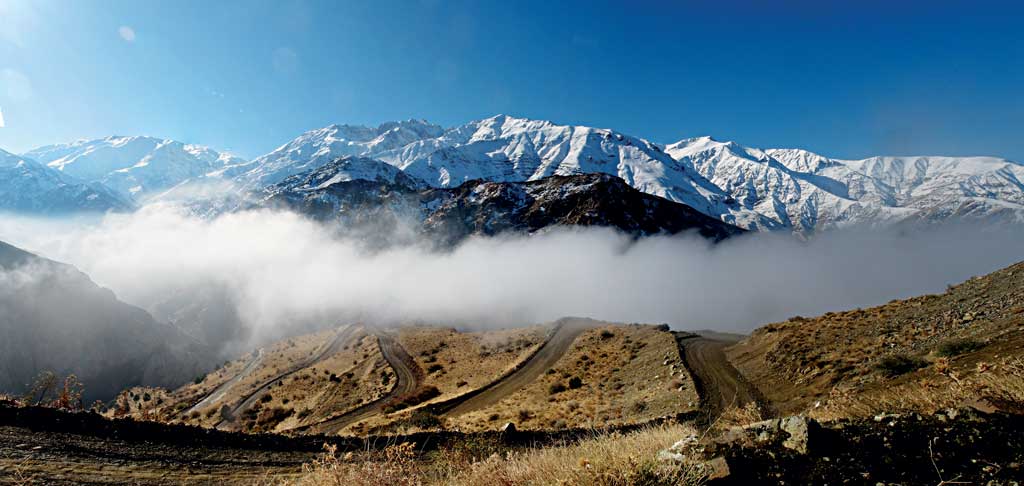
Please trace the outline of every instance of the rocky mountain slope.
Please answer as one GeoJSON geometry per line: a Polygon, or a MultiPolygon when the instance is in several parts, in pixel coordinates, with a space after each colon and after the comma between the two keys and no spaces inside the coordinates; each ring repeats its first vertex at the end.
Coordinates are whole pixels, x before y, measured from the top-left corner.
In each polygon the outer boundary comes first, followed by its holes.
{"type": "Polygon", "coordinates": [[[245,162],[240,158],[202,146],[187,144],[172,140],[140,136],[114,136],[95,140],[81,140],[66,144],[51,145],[38,148],[23,154],[63,173],[86,181],[101,183],[123,195],[141,200],[190,179],[245,162]]]}
{"type": "Polygon", "coordinates": [[[159,323],[144,311],[119,301],[111,291],[98,286],[74,267],[48,260],[0,242],[0,392],[22,393],[38,372],[49,370],[61,376],[73,373],[85,384],[85,399],[109,399],[125,387],[140,384],[175,386],[191,379],[212,363],[207,351],[173,327],[159,323]]]}
{"type": "Polygon", "coordinates": [[[112,210],[125,211],[132,209],[133,205],[129,200],[117,194],[100,184],[90,184],[47,167],[29,158],[19,156],[0,150],[0,210],[38,214],[58,214],[83,211],[103,212],[112,210]]]}
{"type": "Polygon", "coordinates": [[[732,142],[720,142],[708,137],[682,140],[666,147],[666,152],[681,163],[691,166],[727,193],[743,208],[757,212],[778,225],[802,233],[859,225],[882,226],[905,222],[916,223],[940,222],[961,218],[986,221],[1024,223],[1024,165],[1003,159],[988,157],[877,157],[861,160],[839,160],[796,149],[776,149],[762,150],[744,147],[732,142]]]}
{"type": "Polygon", "coordinates": [[[420,233],[434,237],[441,243],[454,243],[470,235],[492,235],[507,231],[531,233],[555,226],[610,226],[635,235],[672,234],[692,230],[715,241],[740,233],[739,229],[707,216],[687,206],[637,191],[617,177],[601,174],[580,174],[568,176],[552,176],[528,182],[490,182],[474,180],[453,188],[435,188],[390,165],[370,159],[346,156],[310,172],[290,177],[260,193],[256,205],[267,207],[286,207],[318,218],[342,222],[350,227],[374,229],[381,236],[394,233],[405,224],[418,227],[420,233]]]}

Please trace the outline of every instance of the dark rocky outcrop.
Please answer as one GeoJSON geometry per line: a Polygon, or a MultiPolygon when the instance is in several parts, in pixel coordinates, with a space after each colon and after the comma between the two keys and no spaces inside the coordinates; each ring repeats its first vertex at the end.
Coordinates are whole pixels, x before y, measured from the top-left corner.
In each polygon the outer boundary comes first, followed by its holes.
{"type": "Polygon", "coordinates": [[[821,423],[799,415],[760,422],[741,427],[734,427],[714,436],[684,438],[658,456],[662,463],[702,468],[713,485],[786,484],[817,485],[834,484],[933,485],[960,481],[964,484],[1010,485],[1024,477],[1024,416],[999,413],[990,414],[974,409],[950,410],[932,415],[881,415],[866,419],[848,419],[821,423]]]}

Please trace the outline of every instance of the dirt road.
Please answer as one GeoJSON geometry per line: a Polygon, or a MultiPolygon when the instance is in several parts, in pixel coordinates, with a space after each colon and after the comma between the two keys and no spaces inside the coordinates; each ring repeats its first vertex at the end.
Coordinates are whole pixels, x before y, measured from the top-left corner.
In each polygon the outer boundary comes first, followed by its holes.
{"type": "MultiPolygon", "coordinates": [[[[333,340],[319,352],[309,358],[294,365],[284,372],[266,381],[254,390],[240,399],[230,412],[230,417],[237,418],[242,413],[249,409],[273,386],[293,374],[316,364],[330,357],[340,351],[359,326],[348,325],[336,332],[333,340]]],[[[214,426],[219,429],[229,429],[234,428],[235,423],[223,419],[214,426]]]]}
{"type": "Polygon", "coordinates": [[[679,351],[688,370],[692,376],[701,402],[701,406],[709,421],[714,420],[727,408],[731,406],[743,407],[749,403],[756,403],[763,413],[770,412],[768,403],[760,391],[736,370],[725,356],[724,349],[734,343],[716,339],[711,339],[687,333],[675,333],[679,351]]]}
{"type": "Polygon", "coordinates": [[[200,401],[185,411],[181,416],[187,416],[193,412],[202,410],[220,401],[233,386],[243,379],[251,374],[258,366],[262,360],[263,356],[263,350],[259,349],[240,372],[230,379],[220,385],[208,394],[200,401]]]}
{"type": "Polygon", "coordinates": [[[316,433],[336,434],[349,425],[363,420],[381,412],[383,406],[393,399],[413,392],[419,387],[424,375],[422,370],[395,337],[383,331],[372,331],[377,337],[382,355],[396,374],[396,384],[389,393],[382,397],[359,407],[344,414],[310,426],[306,428],[294,429],[316,433]]]}
{"type": "Polygon", "coordinates": [[[524,365],[505,377],[475,391],[449,401],[439,410],[447,415],[456,416],[491,406],[528,385],[553,366],[568,350],[576,338],[585,330],[597,326],[598,322],[582,319],[565,319],[560,321],[552,334],[542,346],[524,365]]]}

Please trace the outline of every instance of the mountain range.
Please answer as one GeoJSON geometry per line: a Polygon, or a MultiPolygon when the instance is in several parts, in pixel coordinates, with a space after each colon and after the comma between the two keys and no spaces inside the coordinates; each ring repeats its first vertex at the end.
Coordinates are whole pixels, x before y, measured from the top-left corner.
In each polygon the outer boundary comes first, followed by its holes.
{"type": "Polygon", "coordinates": [[[491,236],[507,231],[531,233],[557,226],[608,226],[638,237],[694,230],[704,237],[717,241],[744,231],[707,215],[688,206],[644,193],[629,186],[621,178],[599,173],[554,175],[525,182],[497,182],[473,178],[453,188],[435,187],[387,163],[363,157],[344,156],[316,169],[298,174],[265,188],[254,198],[244,203],[250,207],[269,207],[290,209],[319,219],[343,222],[347,231],[359,231],[371,240],[391,242],[407,233],[410,225],[417,229],[414,236],[423,235],[442,246],[452,245],[471,235],[491,236]]]}
{"type": "MultiPolygon", "coordinates": [[[[748,230],[781,230],[805,234],[848,226],[936,223],[959,218],[1018,223],[1024,222],[1024,164],[993,157],[876,157],[860,160],[835,159],[800,149],[758,149],[704,137],[684,139],[665,146],[612,130],[498,115],[447,129],[421,120],[392,121],[375,127],[335,125],[309,131],[265,155],[246,161],[208,148],[148,137],[116,137],[41,147],[21,156],[89,185],[100,184],[131,204],[142,204],[174,194],[193,194],[190,188],[215,183],[216,197],[266,198],[266,191],[296,175],[324,177],[326,173],[314,171],[347,156],[376,160],[394,167],[389,182],[402,173],[422,188],[449,189],[476,180],[498,183],[524,183],[556,176],[603,174],[621,179],[627,185],[643,193],[688,206],[714,219],[748,230]]],[[[378,165],[368,174],[346,169],[341,177],[371,181],[389,170],[378,165]]],[[[19,199],[45,201],[49,194],[29,187],[19,199]]],[[[4,208],[19,209],[4,200],[4,208]]]]}
{"type": "Polygon", "coordinates": [[[144,202],[149,196],[170,188],[184,181],[200,177],[232,165],[244,163],[243,159],[202,146],[187,144],[178,141],[140,136],[114,136],[96,140],[81,140],[66,144],[49,145],[32,150],[22,155],[67,175],[92,183],[100,183],[124,196],[144,202]]]}
{"type": "Polygon", "coordinates": [[[130,199],[124,198],[102,184],[88,183],[41,164],[31,159],[19,156],[0,150],[0,209],[11,211],[41,214],[55,214],[85,211],[105,212],[110,211],[126,211],[135,207],[130,199]]]}

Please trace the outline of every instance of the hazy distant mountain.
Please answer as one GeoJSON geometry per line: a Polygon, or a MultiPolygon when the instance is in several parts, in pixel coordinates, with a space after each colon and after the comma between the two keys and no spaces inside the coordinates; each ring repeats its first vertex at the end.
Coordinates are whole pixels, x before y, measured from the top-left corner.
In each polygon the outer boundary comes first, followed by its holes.
{"type": "Polygon", "coordinates": [[[86,181],[101,183],[122,194],[141,201],[153,194],[170,188],[184,181],[245,162],[243,159],[202,146],[186,144],[177,141],[150,137],[136,136],[129,137],[114,136],[95,140],[81,140],[66,144],[51,145],[38,148],[23,154],[59,171],[86,181]]]}
{"type": "Polygon", "coordinates": [[[123,211],[132,209],[133,205],[129,200],[116,194],[101,184],[90,184],[47,167],[29,158],[18,156],[0,149],[0,210],[39,214],[59,214],[84,211],[106,212],[110,210],[123,211]]]}
{"type": "Polygon", "coordinates": [[[119,301],[111,291],[100,287],[72,266],[48,260],[0,242],[0,392],[21,393],[39,371],[49,370],[61,375],[76,374],[85,385],[87,399],[109,399],[125,387],[138,384],[176,386],[200,374],[212,364],[212,357],[207,348],[186,337],[177,328],[157,322],[145,311],[119,301]]]}
{"type": "Polygon", "coordinates": [[[343,222],[349,227],[377,238],[390,238],[410,224],[417,233],[432,237],[440,244],[454,243],[469,235],[492,235],[504,232],[530,233],[558,226],[606,226],[639,236],[676,233],[693,230],[708,238],[719,240],[743,231],[685,205],[637,191],[618,178],[604,174],[579,174],[568,176],[551,176],[528,182],[493,182],[474,180],[454,188],[434,188],[386,163],[358,157],[344,157],[317,169],[290,177],[263,190],[256,204],[260,206],[283,207],[326,220],[343,222]]]}

